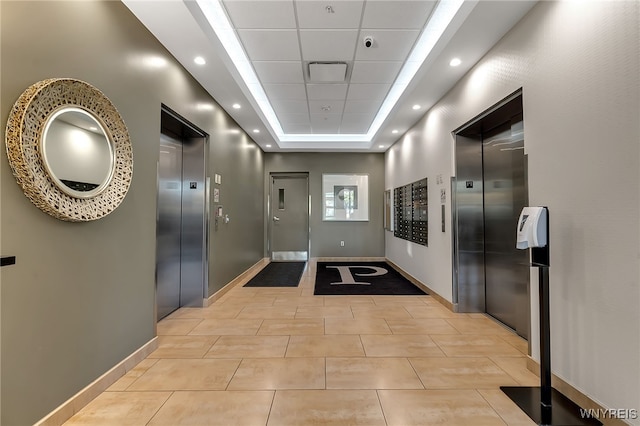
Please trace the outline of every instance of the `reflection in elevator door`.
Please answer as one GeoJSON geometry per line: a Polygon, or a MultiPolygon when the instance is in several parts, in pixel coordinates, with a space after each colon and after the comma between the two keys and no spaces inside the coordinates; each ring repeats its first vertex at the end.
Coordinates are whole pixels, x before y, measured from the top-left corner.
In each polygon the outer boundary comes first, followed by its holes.
{"type": "Polygon", "coordinates": [[[163,110],[158,169],[158,188],[156,270],[156,289],[157,319],[161,319],[182,306],[202,306],[206,288],[206,272],[207,248],[206,244],[205,175],[205,136],[187,127],[163,110]]]}
{"type": "Polygon", "coordinates": [[[521,336],[528,338],[529,330],[529,280],[528,251],[516,250],[516,226],[520,211],[528,202],[521,93],[516,93],[498,106],[456,132],[456,176],[452,190],[454,197],[454,300],[459,312],[486,312],[514,330],[521,336]]]}
{"type": "Polygon", "coordinates": [[[486,312],[512,328],[525,337],[528,333],[528,292],[529,272],[527,251],[516,249],[515,244],[516,233],[515,226],[522,208],[527,205],[527,193],[525,183],[524,144],[522,126],[522,121],[507,123],[483,134],[484,208],[485,272],[485,288],[486,312]]]}

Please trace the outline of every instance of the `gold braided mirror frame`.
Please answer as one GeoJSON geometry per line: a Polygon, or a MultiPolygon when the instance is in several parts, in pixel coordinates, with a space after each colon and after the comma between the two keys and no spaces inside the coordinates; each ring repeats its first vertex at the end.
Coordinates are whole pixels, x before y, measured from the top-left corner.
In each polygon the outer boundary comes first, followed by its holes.
{"type": "Polygon", "coordinates": [[[27,197],[39,208],[50,215],[61,220],[75,222],[92,221],[106,216],[116,209],[126,196],[131,183],[133,171],[133,158],[131,142],[125,123],[113,104],[100,90],[83,81],[66,78],[55,78],[37,82],[25,90],[13,106],[7,123],[6,134],[6,146],[8,159],[16,179],[27,197]],[[103,124],[115,155],[115,169],[110,181],[103,191],[93,197],[85,198],[77,198],[67,194],[59,188],[47,171],[44,162],[41,140],[44,128],[50,116],[63,107],[76,107],[87,111],[103,124]]]}

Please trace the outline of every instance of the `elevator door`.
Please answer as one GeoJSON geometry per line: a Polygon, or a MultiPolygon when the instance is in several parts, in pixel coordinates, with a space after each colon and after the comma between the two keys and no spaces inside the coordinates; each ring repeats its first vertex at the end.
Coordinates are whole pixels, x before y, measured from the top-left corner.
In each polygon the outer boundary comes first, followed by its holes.
{"type": "Polygon", "coordinates": [[[174,117],[163,111],[158,170],[156,288],[157,319],[161,319],[180,307],[187,306],[203,306],[203,299],[206,295],[207,281],[207,230],[205,172],[205,136],[181,123],[174,117]]]}
{"type": "Polygon", "coordinates": [[[525,179],[524,145],[522,121],[515,119],[483,134],[484,233],[485,283],[486,312],[526,337],[528,333],[528,293],[529,271],[527,251],[516,249],[516,234],[515,227],[521,211],[527,204],[527,193],[525,179]]]}

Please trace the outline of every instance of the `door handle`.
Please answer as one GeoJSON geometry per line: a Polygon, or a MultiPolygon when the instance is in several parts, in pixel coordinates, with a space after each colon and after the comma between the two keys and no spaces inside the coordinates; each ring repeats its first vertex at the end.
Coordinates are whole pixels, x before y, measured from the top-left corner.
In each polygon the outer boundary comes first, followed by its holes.
{"type": "Polygon", "coordinates": [[[280,218],[276,216],[273,216],[273,221],[276,222],[280,221],[280,218]]]}

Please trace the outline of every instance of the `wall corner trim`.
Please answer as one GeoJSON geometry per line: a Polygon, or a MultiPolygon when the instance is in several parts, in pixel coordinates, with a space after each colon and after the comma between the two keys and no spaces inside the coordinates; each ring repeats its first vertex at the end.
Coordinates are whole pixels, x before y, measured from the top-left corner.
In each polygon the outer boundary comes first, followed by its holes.
{"type": "Polygon", "coordinates": [[[256,274],[262,269],[271,261],[266,257],[261,259],[228,283],[223,287],[209,297],[203,300],[203,307],[211,306],[214,302],[218,300],[223,296],[229,291],[240,283],[248,281],[247,279],[252,277],[256,274]]]}
{"type": "Polygon", "coordinates": [[[156,336],[131,354],[112,368],[74,395],[42,419],[35,423],[35,426],[58,426],[63,424],[84,407],[142,361],[158,347],[158,337],[156,336]]]}
{"type": "MultiPolygon", "coordinates": [[[[582,408],[586,409],[605,410],[608,408],[596,402],[584,393],[554,374],[552,374],[552,387],[558,390],[572,401],[582,408]]],[[[526,365],[527,369],[539,377],[540,375],[540,366],[538,362],[530,356],[527,356],[526,365]]],[[[607,426],[628,426],[629,424],[620,419],[611,417],[597,419],[607,426]]]]}

